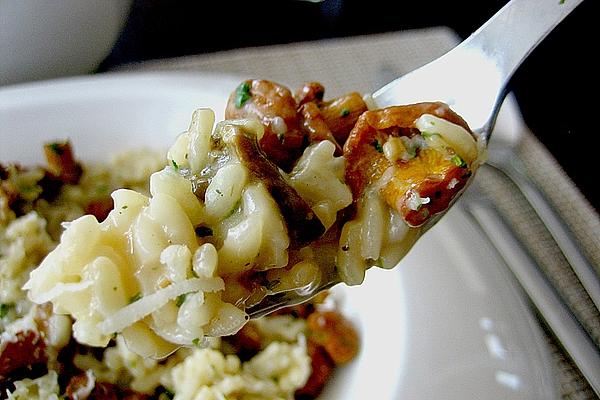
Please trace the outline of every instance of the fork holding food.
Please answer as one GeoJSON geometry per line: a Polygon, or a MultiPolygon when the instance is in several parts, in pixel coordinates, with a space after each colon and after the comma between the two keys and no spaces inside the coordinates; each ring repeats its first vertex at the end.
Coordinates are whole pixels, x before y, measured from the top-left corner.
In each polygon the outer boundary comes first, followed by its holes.
{"type": "Polygon", "coordinates": [[[369,267],[393,268],[422,233],[424,224],[432,217],[445,211],[476,170],[480,160],[477,144],[466,123],[444,103],[424,103],[370,110],[362,96],[355,92],[325,102],[323,85],[313,82],[302,85],[295,96],[283,85],[263,80],[243,81],[231,94],[224,121],[215,124],[214,112],[206,108],[194,111],[188,130],[177,137],[168,152],[165,168],[150,177],[150,197],[126,188],[112,192],[114,207],[103,222],[89,214],[67,224],[60,243],[32,273],[25,287],[34,303],[53,302],[55,312],[70,314],[74,319],[73,333],[79,342],[94,346],[106,346],[115,335],[121,335],[132,350],[146,357],[162,358],[181,346],[200,345],[205,337],[228,336],[238,331],[266,298],[296,297],[303,300],[340,281],[353,286],[361,283],[369,267]]]}

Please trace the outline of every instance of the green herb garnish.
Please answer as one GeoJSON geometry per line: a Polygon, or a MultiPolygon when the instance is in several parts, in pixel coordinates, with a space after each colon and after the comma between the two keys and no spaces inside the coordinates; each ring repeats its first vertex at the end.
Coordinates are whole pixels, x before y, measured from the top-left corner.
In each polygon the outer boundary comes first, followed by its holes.
{"type": "Polygon", "coordinates": [[[133,303],[139,300],[143,297],[141,293],[139,292],[138,292],[129,299],[129,304],[133,303]]]}
{"type": "Polygon", "coordinates": [[[373,265],[378,267],[381,268],[385,268],[384,266],[384,262],[382,258],[380,256],[378,259],[374,260],[373,265]]]}
{"type": "Polygon", "coordinates": [[[442,136],[438,133],[434,132],[422,131],[421,134],[422,137],[425,138],[429,138],[435,136],[442,136]]]}
{"type": "Polygon", "coordinates": [[[250,91],[250,84],[247,82],[243,82],[243,83],[239,85],[236,89],[236,93],[235,104],[236,108],[241,108],[245,103],[245,102],[249,100],[251,96],[250,91]]]}
{"type": "Polygon", "coordinates": [[[160,393],[158,400],[170,400],[174,399],[175,395],[175,393],[167,388],[164,388],[164,392],[160,393]]]}
{"type": "Polygon", "coordinates": [[[12,304],[7,304],[4,303],[0,304],[0,319],[5,318],[8,313],[13,306],[12,304]]]}
{"type": "Polygon", "coordinates": [[[200,338],[196,338],[192,340],[192,344],[197,347],[200,347],[200,338]]]}
{"type": "Polygon", "coordinates": [[[350,110],[346,109],[343,109],[340,114],[342,116],[340,117],[345,117],[349,115],[350,114],[350,110]]]}
{"type": "Polygon", "coordinates": [[[171,162],[173,166],[176,170],[179,170],[179,166],[175,160],[171,160],[171,162]]]}
{"type": "Polygon", "coordinates": [[[56,154],[60,156],[63,154],[63,145],[60,143],[54,142],[49,145],[49,148],[56,154]]]}
{"type": "Polygon", "coordinates": [[[179,307],[184,303],[187,296],[187,294],[181,294],[183,295],[179,295],[176,299],[176,301],[175,303],[177,307],[179,307]]]}
{"type": "Polygon", "coordinates": [[[451,159],[452,162],[459,167],[463,168],[467,167],[467,163],[458,155],[454,155],[451,159]]]}
{"type": "Polygon", "coordinates": [[[376,138],[371,144],[379,153],[383,153],[383,148],[379,141],[376,138]]]}

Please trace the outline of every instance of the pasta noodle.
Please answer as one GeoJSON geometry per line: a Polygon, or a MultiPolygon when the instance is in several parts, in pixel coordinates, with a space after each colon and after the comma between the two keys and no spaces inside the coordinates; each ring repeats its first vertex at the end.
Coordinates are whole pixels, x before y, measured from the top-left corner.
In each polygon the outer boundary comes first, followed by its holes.
{"type": "MultiPolygon", "coordinates": [[[[59,244],[32,273],[24,287],[33,303],[52,302],[56,311],[74,317],[73,334],[79,342],[94,346],[106,346],[115,335],[121,335],[132,350],[144,356],[164,357],[180,346],[203,344],[207,337],[234,335],[249,319],[245,311],[270,294],[291,291],[311,294],[334,270],[347,285],[359,285],[370,266],[392,268],[412,246],[425,222],[432,214],[441,211],[462,186],[479,158],[476,142],[458,117],[436,102],[361,114],[357,105],[357,121],[341,150],[340,126],[327,127],[318,117],[320,112],[345,118],[351,110],[330,111],[331,104],[319,103],[319,107],[300,107],[303,123],[311,135],[309,143],[291,142],[296,133],[294,120],[260,114],[249,117],[236,107],[229,113],[247,118],[225,120],[215,126],[214,112],[202,108],[194,111],[188,130],[177,137],[167,154],[166,167],[150,176],[149,195],[125,188],[112,192],[114,207],[102,222],[89,214],[66,224],[59,244]],[[291,166],[284,155],[300,150],[299,156],[291,166]],[[408,127],[403,126],[405,115],[413,115],[408,127]]],[[[351,95],[345,104],[365,103],[351,95]]],[[[342,120],[332,119],[334,124],[347,124],[342,120]]],[[[256,107],[272,103],[256,101],[256,107]]]]}
{"type": "Polygon", "coordinates": [[[206,166],[213,140],[211,136],[214,117],[210,110],[198,110],[194,114],[189,131],[181,135],[168,153],[172,164],[150,176],[150,197],[124,188],[113,192],[114,208],[102,223],[89,214],[67,224],[59,245],[32,273],[25,287],[31,300],[38,303],[51,301],[58,312],[70,314],[75,320],[72,331],[79,342],[95,346],[105,346],[115,333],[123,334],[126,340],[145,356],[163,357],[175,348],[169,344],[190,346],[201,341],[204,335],[219,336],[234,334],[248,319],[242,308],[220,299],[227,286],[223,279],[235,281],[240,274],[252,268],[264,269],[285,267],[288,262],[289,241],[286,228],[276,204],[262,183],[250,180],[247,169],[234,157],[215,172],[204,191],[204,202],[193,191],[192,181],[182,176],[181,171],[186,168],[197,171],[206,166]],[[214,244],[197,237],[195,230],[200,224],[214,228],[214,244]]]}

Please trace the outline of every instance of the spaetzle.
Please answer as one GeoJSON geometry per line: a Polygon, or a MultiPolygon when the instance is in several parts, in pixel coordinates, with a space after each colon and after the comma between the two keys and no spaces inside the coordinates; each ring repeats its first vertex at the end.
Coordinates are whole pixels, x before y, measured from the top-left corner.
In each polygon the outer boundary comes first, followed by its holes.
{"type": "Polygon", "coordinates": [[[204,338],[233,335],[250,319],[245,311],[269,295],[295,290],[311,293],[335,271],[347,285],[360,285],[369,266],[392,268],[412,246],[426,220],[446,209],[479,165],[478,146],[466,123],[442,103],[425,103],[368,111],[365,103],[353,93],[345,101],[323,102],[321,96],[311,96],[312,85],[295,100],[287,89],[270,81],[245,81],[231,96],[225,115],[230,119],[215,124],[214,112],[206,108],[194,111],[188,130],[179,136],[167,153],[166,167],[150,176],[150,196],[124,189],[113,192],[114,207],[103,222],[86,215],[68,224],[57,248],[34,270],[24,287],[33,303],[53,302],[55,309],[74,318],[73,332],[78,341],[94,346],[105,346],[114,335],[121,335],[132,351],[147,357],[164,357],[180,347],[202,343],[204,338]],[[351,117],[354,123],[340,123],[351,117]]]}

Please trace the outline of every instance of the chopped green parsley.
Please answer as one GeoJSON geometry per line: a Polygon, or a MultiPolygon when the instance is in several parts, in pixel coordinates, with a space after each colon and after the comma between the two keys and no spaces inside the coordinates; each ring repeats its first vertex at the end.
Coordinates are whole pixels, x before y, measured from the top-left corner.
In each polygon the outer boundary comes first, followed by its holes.
{"type": "Polygon", "coordinates": [[[56,154],[60,156],[63,154],[63,145],[60,143],[54,142],[49,145],[49,146],[52,151],[56,154]]]}
{"type": "Polygon", "coordinates": [[[130,304],[135,302],[139,300],[143,297],[141,293],[139,292],[138,292],[129,299],[129,302],[130,304]]]}
{"type": "Polygon", "coordinates": [[[440,134],[435,132],[421,131],[421,136],[424,138],[429,138],[435,136],[441,136],[440,134]]]}
{"type": "Polygon", "coordinates": [[[179,295],[176,299],[176,303],[175,303],[177,307],[179,307],[184,303],[187,296],[187,294],[181,294],[183,295],[179,295]]]}
{"type": "Polygon", "coordinates": [[[383,153],[383,148],[379,141],[376,138],[371,144],[379,153],[383,153]]]}
{"type": "Polygon", "coordinates": [[[462,168],[463,168],[467,167],[467,163],[458,155],[454,155],[453,157],[452,155],[451,161],[456,165],[462,168]]]}
{"type": "Polygon", "coordinates": [[[0,319],[6,317],[8,313],[13,306],[14,305],[10,304],[9,304],[4,303],[0,304],[0,319]]]}
{"type": "Polygon", "coordinates": [[[97,186],[95,190],[97,195],[103,195],[108,194],[109,190],[109,185],[105,184],[100,184],[102,185],[97,186]]]}
{"type": "Polygon", "coordinates": [[[236,89],[236,93],[235,104],[236,108],[240,108],[251,98],[250,89],[250,84],[247,82],[243,82],[243,83],[239,85],[236,89]]]}
{"type": "Polygon", "coordinates": [[[349,115],[350,114],[350,110],[346,109],[343,109],[340,114],[342,116],[340,117],[345,117],[349,115]]]}
{"type": "Polygon", "coordinates": [[[179,166],[175,160],[171,160],[171,162],[173,166],[176,169],[174,170],[179,170],[179,166]]]}

